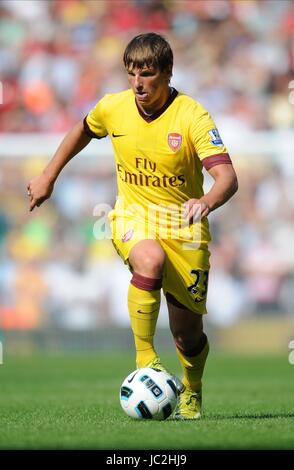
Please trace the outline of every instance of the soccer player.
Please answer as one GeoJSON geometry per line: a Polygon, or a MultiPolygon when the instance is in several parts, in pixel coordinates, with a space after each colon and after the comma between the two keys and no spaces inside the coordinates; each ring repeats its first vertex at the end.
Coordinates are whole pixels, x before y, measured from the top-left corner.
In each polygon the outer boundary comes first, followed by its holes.
{"type": "Polygon", "coordinates": [[[114,210],[109,214],[114,247],[132,272],[128,295],[130,320],[135,342],[137,367],[156,367],[164,370],[154,346],[153,341],[160,304],[161,287],[167,299],[170,327],[183,373],[177,409],[174,418],[179,419],[196,419],[201,417],[202,377],[209,348],[208,341],[203,329],[203,316],[206,312],[206,303],[210,254],[208,248],[210,237],[207,217],[209,213],[225,203],[237,190],[237,178],[230,158],[210,115],[198,102],[170,86],[173,63],[173,53],[167,41],[155,32],[137,35],[126,47],[123,59],[130,86],[128,90],[104,96],[81,122],[77,123],[64,139],[51,160],[41,175],[31,180],[28,186],[31,210],[43,203],[50,196],[59,173],[69,160],[86,146],[92,138],[100,139],[108,135],[111,139],[115,156],[118,188],[118,197],[114,210]],[[215,180],[212,187],[205,195],[203,189],[203,166],[215,180]]]}

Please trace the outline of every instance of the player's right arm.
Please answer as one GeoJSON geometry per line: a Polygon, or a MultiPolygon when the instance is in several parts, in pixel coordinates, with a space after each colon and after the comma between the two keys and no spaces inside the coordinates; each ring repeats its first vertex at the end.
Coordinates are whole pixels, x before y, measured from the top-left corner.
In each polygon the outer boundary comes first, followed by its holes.
{"type": "Polygon", "coordinates": [[[80,121],[70,130],[63,140],[52,158],[41,174],[31,180],[27,186],[28,194],[30,198],[30,212],[37,206],[38,207],[47,199],[51,196],[54,186],[54,184],[59,174],[66,164],[85,147],[86,147],[91,140],[91,136],[85,132],[83,121],[80,121]]]}

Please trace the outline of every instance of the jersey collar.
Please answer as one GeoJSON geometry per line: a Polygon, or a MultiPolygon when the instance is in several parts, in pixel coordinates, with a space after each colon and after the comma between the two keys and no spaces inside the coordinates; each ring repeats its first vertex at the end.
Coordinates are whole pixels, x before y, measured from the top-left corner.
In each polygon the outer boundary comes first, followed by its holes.
{"type": "Polygon", "coordinates": [[[158,110],[151,115],[147,115],[143,113],[143,112],[138,106],[138,105],[135,98],[135,102],[139,113],[143,119],[147,122],[151,122],[158,118],[159,116],[163,114],[166,109],[170,106],[178,94],[178,92],[174,87],[168,99],[164,105],[158,110]]]}

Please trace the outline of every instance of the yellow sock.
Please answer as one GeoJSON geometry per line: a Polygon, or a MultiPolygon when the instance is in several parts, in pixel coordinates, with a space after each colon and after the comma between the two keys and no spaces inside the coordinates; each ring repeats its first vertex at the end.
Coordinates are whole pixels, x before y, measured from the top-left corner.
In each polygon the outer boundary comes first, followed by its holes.
{"type": "Polygon", "coordinates": [[[198,355],[190,357],[186,356],[177,348],[177,352],[183,371],[183,377],[182,381],[185,386],[188,387],[194,391],[199,392],[201,389],[202,383],[201,379],[202,379],[205,363],[208,355],[209,349],[209,345],[208,340],[203,349],[198,355]]]}
{"type": "Polygon", "coordinates": [[[155,358],[157,354],[154,348],[153,340],[160,306],[160,289],[149,291],[138,288],[132,284],[130,284],[128,294],[128,303],[131,325],[134,336],[136,351],[136,363],[138,368],[144,367],[155,358]]]}

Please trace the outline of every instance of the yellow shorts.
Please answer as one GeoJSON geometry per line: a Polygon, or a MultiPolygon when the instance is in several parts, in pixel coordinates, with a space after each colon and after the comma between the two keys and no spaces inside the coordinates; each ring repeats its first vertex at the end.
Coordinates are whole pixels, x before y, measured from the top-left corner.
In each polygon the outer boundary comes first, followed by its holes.
{"type": "Polygon", "coordinates": [[[163,288],[164,294],[169,293],[179,302],[187,308],[199,314],[206,314],[206,304],[209,270],[210,266],[209,262],[210,254],[207,243],[187,243],[187,239],[161,238],[157,238],[156,235],[149,237],[146,236],[146,228],[142,222],[134,219],[124,219],[124,235],[119,237],[115,236],[115,228],[112,220],[111,226],[113,237],[112,241],[117,252],[124,262],[129,265],[128,260],[131,249],[140,241],[149,238],[156,239],[163,249],[166,255],[166,260],[163,275],[163,288]]]}

